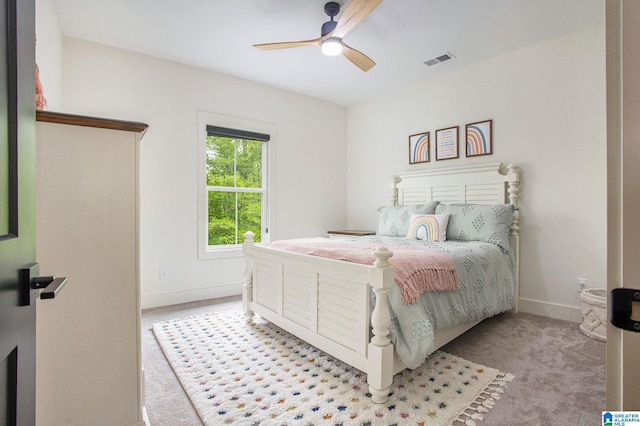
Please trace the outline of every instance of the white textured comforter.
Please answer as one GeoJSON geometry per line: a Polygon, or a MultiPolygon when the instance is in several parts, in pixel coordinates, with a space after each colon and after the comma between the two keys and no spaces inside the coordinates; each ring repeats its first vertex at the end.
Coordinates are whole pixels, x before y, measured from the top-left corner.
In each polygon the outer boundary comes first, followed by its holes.
{"type": "MultiPolygon", "coordinates": [[[[475,241],[447,241],[443,242],[421,241],[398,237],[367,236],[365,237],[343,237],[352,241],[364,241],[382,244],[394,244],[424,246],[447,254],[453,259],[460,281],[460,289],[456,291],[430,292],[424,293],[418,302],[408,305],[400,303],[400,292],[397,286],[392,289],[389,296],[392,314],[391,337],[398,355],[408,368],[417,368],[434,349],[434,332],[465,323],[477,321],[514,308],[516,303],[515,263],[512,251],[506,252],[494,244],[475,241]]],[[[376,296],[371,291],[372,299],[376,296]]]]}

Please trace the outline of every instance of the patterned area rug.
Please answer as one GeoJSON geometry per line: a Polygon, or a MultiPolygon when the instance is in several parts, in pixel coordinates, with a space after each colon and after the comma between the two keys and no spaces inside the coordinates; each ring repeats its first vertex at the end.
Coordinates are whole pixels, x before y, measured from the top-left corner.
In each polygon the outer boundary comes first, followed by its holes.
{"type": "Polygon", "coordinates": [[[513,376],[440,351],[435,352],[419,369],[405,371],[395,376],[389,400],[382,405],[371,402],[365,374],[318,350],[279,328],[257,317],[251,325],[246,323],[240,309],[228,311],[154,324],[153,330],[166,356],[201,418],[206,425],[366,425],[446,425],[459,424],[474,426],[493,405],[513,376]]]}

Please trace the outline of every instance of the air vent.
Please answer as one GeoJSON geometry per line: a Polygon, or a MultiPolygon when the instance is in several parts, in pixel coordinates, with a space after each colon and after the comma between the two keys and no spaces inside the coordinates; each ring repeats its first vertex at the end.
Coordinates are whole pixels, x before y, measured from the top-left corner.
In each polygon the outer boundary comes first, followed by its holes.
{"type": "Polygon", "coordinates": [[[427,66],[432,66],[448,60],[456,58],[450,52],[446,52],[446,53],[437,57],[428,60],[424,62],[427,66]]]}

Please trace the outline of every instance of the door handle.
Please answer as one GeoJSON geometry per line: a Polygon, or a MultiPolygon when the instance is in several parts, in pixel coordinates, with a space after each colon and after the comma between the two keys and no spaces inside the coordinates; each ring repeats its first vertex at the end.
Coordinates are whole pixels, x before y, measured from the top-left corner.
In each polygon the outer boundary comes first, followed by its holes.
{"type": "Polygon", "coordinates": [[[640,332],[640,290],[627,288],[617,288],[610,291],[609,310],[609,321],[615,326],[624,330],[640,332]]]}
{"type": "Polygon", "coordinates": [[[33,288],[38,289],[43,289],[40,293],[40,299],[50,299],[55,297],[67,283],[67,277],[61,277],[45,276],[43,277],[37,277],[33,278],[32,283],[33,288]]]}
{"type": "Polygon", "coordinates": [[[38,294],[37,290],[42,289],[40,293],[40,298],[45,299],[50,299],[55,298],[67,283],[67,277],[39,276],[39,266],[36,262],[24,268],[20,269],[19,277],[20,283],[20,306],[27,306],[31,304],[32,298],[37,298],[38,294]]]}

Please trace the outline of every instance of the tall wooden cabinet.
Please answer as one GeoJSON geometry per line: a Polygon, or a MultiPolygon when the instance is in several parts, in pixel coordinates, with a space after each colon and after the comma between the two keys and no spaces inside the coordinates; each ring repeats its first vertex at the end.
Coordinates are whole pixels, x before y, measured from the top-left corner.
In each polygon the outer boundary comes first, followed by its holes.
{"type": "Polygon", "coordinates": [[[92,118],[47,112],[37,112],[37,259],[40,265],[40,275],[67,276],[68,283],[55,299],[37,301],[37,346],[36,413],[38,426],[79,425],[143,425],[144,394],[142,369],[139,270],[139,236],[138,177],[139,143],[146,128],[145,124],[92,118]]]}

